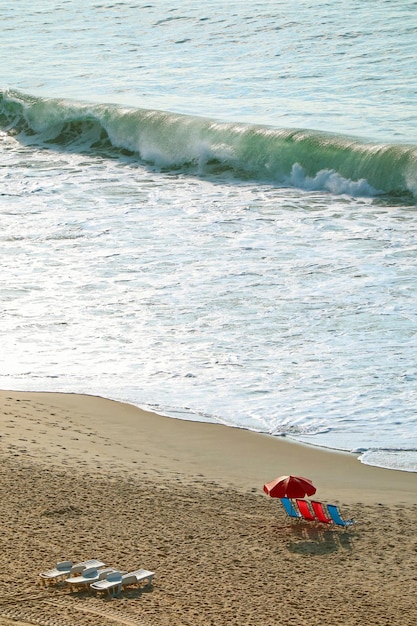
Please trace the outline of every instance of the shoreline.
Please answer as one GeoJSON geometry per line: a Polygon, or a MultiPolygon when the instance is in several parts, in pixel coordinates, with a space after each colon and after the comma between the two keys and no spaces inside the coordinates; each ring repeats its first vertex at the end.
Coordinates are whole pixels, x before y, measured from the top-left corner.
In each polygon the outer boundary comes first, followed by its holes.
{"type": "Polygon", "coordinates": [[[149,476],[165,472],[183,479],[205,478],[220,485],[229,484],[239,490],[262,491],[263,484],[282,474],[293,474],[306,476],[312,479],[322,497],[357,502],[358,495],[372,502],[388,499],[392,503],[415,503],[417,491],[417,473],[381,468],[361,463],[355,454],[311,445],[248,430],[214,423],[185,420],[165,416],[142,409],[130,404],[106,399],[98,396],[50,392],[30,392],[0,391],[0,407],[4,415],[19,408],[27,421],[26,425],[15,423],[12,428],[5,429],[1,444],[11,438],[18,450],[20,442],[24,442],[25,456],[52,463],[65,456],[65,464],[79,465],[78,457],[82,456],[83,462],[99,469],[107,462],[136,470],[144,465],[149,476]],[[37,436],[31,440],[26,436],[33,432],[37,436]],[[123,450],[123,457],[117,454],[123,450]]]}
{"type": "MultiPolygon", "coordinates": [[[[211,420],[193,419],[186,417],[181,417],[181,412],[174,411],[165,413],[156,411],[150,406],[131,404],[135,407],[142,411],[154,414],[171,419],[178,419],[181,421],[187,421],[220,425],[229,428],[233,428],[239,430],[246,430],[253,433],[270,437],[298,445],[320,450],[326,452],[346,454],[355,457],[360,463],[381,469],[387,470],[404,472],[417,474],[417,469],[410,469],[399,466],[395,467],[391,467],[362,461],[360,457],[370,452],[371,448],[361,448],[357,451],[344,448],[340,448],[322,443],[318,443],[310,441],[304,441],[285,433],[278,435],[273,435],[267,432],[257,430],[253,430],[244,426],[236,426],[211,420]]],[[[121,400],[106,399],[121,403],[130,404],[130,402],[121,400]]],[[[391,451],[396,453],[402,451],[396,448],[391,451]]],[[[417,452],[414,449],[410,450],[405,450],[405,452],[417,452]]],[[[189,415],[195,415],[193,412],[189,415]]]]}
{"type": "Polygon", "coordinates": [[[80,626],[234,626],[257,624],[268,626],[292,626],[296,622],[301,626],[322,626],[324,615],[331,614],[332,626],[413,626],[417,621],[415,594],[417,555],[415,538],[417,474],[365,466],[349,453],[333,452],[231,427],[160,416],[129,405],[98,397],[56,393],[0,391],[0,504],[2,569],[0,573],[0,626],[24,625],[61,626],[75,622],[80,626]],[[109,566],[128,571],[142,568],[155,572],[153,586],[128,589],[112,601],[86,592],[71,592],[67,585],[40,588],[38,575],[62,560],[77,562],[97,557],[109,566]],[[290,523],[279,501],[263,494],[263,484],[284,473],[300,474],[312,479],[317,489],[314,499],[338,504],[343,516],[358,521],[349,531],[306,522],[290,523]]]}
{"type": "MultiPolygon", "coordinates": [[[[381,449],[369,447],[349,446],[339,447],[323,440],[316,440],[314,435],[311,439],[298,439],[290,434],[284,433],[276,435],[264,431],[252,429],[244,425],[229,424],[225,422],[220,422],[210,418],[202,419],[199,414],[191,411],[170,409],[158,411],[154,406],[141,403],[137,404],[133,401],[91,392],[48,390],[23,390],[14,388],[10,390],[3,390],[12,393],[45,394],[49,395],[97,398],[123,406],[129,406],[146,414],[156,415],[161,418],[165,418],[182,422],[195,422],[201,424],[211,424],[237,430],[242,430],[302,446],[326,452],[345,454],[356,458],[361,464],[380,469],[415,474],[417,475],[414,458],[411,462],[411,467],[403,467],[402,462],[394,461],[392,466],[380,462],[369,462],[361,457],[378,453],[381,449]]],[[[382,449],[383,451],[397,453],[401,452],[401,448],[392,448],[392,450],[382,449]]],[[[417,453],[413,448],[404,450],[405,453],[417,453]]]]}

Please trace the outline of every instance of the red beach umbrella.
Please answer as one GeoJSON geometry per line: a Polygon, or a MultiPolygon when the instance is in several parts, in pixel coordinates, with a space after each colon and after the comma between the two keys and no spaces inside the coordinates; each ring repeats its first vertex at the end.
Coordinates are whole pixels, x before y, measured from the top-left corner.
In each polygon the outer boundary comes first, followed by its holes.
{"type": "Polygon", "coordinates": [[[309,496],[314,494],[316,490],[311,480],[303,477],[295,476],[281,476],[263,486],[264,492],[271,497],[280,498],[286,497],[291,498],[303,498],[307,495],[309,496]]]}

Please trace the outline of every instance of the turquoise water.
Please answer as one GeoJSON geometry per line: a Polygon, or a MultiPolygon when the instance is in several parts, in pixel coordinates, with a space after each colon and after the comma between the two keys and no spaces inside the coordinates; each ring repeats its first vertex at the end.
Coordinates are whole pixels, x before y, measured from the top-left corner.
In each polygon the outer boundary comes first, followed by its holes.
{"type": "Polygon", "coordinates": [[[77,1],[0,3],[2,64],[0,88],[0,170],[2,347],[1,387],[95,393],[153,408],[170,415],[226,423],[340,449],[360,451],[363,462],[414,471],[417,467],[416,235],[417,150],[415,114],[416,4],[412,2],[337,3],[219,2],[88,3],[77,1]]]}

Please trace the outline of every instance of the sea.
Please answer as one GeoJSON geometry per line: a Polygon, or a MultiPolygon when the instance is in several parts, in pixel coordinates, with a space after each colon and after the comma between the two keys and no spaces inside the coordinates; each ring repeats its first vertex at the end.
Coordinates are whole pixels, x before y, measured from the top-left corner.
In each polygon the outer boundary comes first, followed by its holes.
{"type": "Polygon", "coordinates": [[[124,401],[171,417],[225,424],[327,448],[354,452],[364,464],[417,472],[417,2],[408,0],[341,1],[150,0],[0,0],[0,221],[1,389],[85,393],[124,401]]]}

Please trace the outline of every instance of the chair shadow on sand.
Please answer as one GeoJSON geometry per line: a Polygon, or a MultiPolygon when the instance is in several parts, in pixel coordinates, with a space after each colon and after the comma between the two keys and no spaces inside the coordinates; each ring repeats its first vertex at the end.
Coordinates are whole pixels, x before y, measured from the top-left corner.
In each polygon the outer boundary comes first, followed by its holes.
{"type": "MultiPolygon", "coordinates": [[[[129,587],[124,588],[121,593],[114,597],[125,600],[139,599],[147,594],[151,594],[155,591],[153,585],[150,586],[134,587],[127,588],[129,587]]],[[[80,601],[89,601],[93,597],[92,593],[90,589],[80,589],[70,594],[75,598],[76,598],[80,601]]],[[[110,602],[115,599],[112,595],[104,594],[99,596],[95,596],[95,597],[104,602],[110,602]]]]}
{"type": "Polygon", "coordinates": [[[304,525],[293,525],[291,529],[291,541],[287,542],[287,547],[291,552],[306,555],[320,555],[334,553],[341,549],[352,550],[352,534],[343,533],[336,529],[322,528],[315,526],[304,525]]]}

